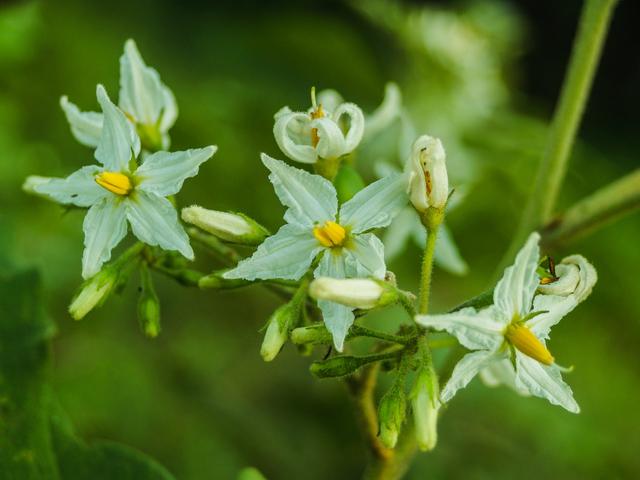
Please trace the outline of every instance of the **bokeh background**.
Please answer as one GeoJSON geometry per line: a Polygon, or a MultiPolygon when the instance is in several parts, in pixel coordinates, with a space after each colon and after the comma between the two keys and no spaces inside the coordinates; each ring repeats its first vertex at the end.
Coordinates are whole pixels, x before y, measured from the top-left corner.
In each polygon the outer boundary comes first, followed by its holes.
{"type": "MultiPolygon", "coordinates": [[[[0,269],[36,265],[44,276],[48,312],[56,322],[54,386],[61,403],[85,438],[118,440],[150,454],[181,479],[232,479],[243,466],[254,465],[270,479],[350,479],[358,477],[366,457],[342,383],[316,380],[306,371],[310,362],[289,345],[271,365],[259,358],[260,328],[279,300],[259,288],[220,294],[183,288],[162,277],[155,278],[162,304],[163,335],[153,341],[140,334],[135,312],[137,278],[122,293],[78,323],[71,320],[66,307],[81,279],[82,216],[21,192],[22,180],[29,174],[64,175],[92,161],[92,152],[74,141],[57,101],[65,93],[83,109],[96,109],[95,85],[100,82],[116,97],[119,57],[125,38],[134,37],[147,63],[157,68],[178,99],[180,115],[172,135],[175,150],[217,143],[219,152],[181,192],[178,203],[243,211],[275,230],[283,213],[257,157],[262,150],[282,159],[272,136],[272,116],[282,105],[306,109],[310,86],[335,88],[370,112],[381,101],[385,82],[397,81],[419,130],[444,138],[454,184],[467,186],[467,199],[448,221],[471,273],[462,278],[436,270],[432,309],[440,312],[485,289],[513,231],[531,183],[567,61],[581,1],[496,1],[411,3],[382,0],[343,2],[279,1],[190,2],[65,0],[53,2],[3,2],[0,8],[0,269]]],[[[476,381],[454,399],[441,422],[438,449],[418,457],[407,478],[536,478],[640,478],[640,364],[638,357],[640,334],[640,218],[636,213],[555,253],[584,253],[597,267],[600,279],[591,298],[555,329],[551,347],[559,363],[577,366],[568,379],[583,410],[577,417],[538,399],[522,399],[506,389],[488,389],[476,381]]],[[[617,9],[560,204],[560,209],[638,166],[640,61],[633,45],[640,44],[638,4],[623,0],[617,9]]],[[[370,180],[377,160],[397,161],[397,130],[391,129],[358,153],[358,168],[370,180]]],[[[414,288],[419,267],[419,250],[410,244],[402,257],[390,265],[404,288],[414,288]]],[[[399,320],[395,311],[374,320],[391,328],[399,320]]],[[[202,253],[196,263],[205,271],[216,265],[202,253]]]]}

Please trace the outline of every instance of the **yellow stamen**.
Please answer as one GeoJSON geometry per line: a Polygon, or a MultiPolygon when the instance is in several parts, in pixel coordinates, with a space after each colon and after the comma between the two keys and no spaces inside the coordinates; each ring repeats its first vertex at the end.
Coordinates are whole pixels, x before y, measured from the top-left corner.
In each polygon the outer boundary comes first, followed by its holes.
{"type": "Polygon", "coordinates": [[[546,365],[553,365],[554,358],[545,346],[531,331],[528,327],[521,323],[513,323],[506,328],[505,336],[508,341],[522,353],[546,365]]]}
{"type": "Polygon", "coordinates": [[[330,221],[326,221],[323,226],[314,227],[313,234],[318,241],[325,247],[336,247],[342,245],[346,237],[346,232],[344,228],[336,222],[330,221]]]}
{"type": "MultiPolygon", "coordinates": [[[[321,104],[311,111],[310,116],[312,120],[325,117],[325,113],[323,109],[321,104]]],[[[320,139],[318,133],[318,128],[311,128],[311,137],[312,147],[316,147],[320,139]]]]}
{"type": "Polygon", "coordinates": [[[540,284],[542,285],[546,285],[552,283],[553,283],[558,280],[557,278],[549,277],[543,277],[542,279],[541,277],[540,284]]]}
{"type": "Polygon", "coordinates": [[[106,171],[99,174],[95,177],[95,181],[102,187],[115,194],[125,196],[129,194],[133,188],[130,178],[126,175],[118,172],[106,172],[106,171]]]}
{"type": "Polygon", "coordinates": [[[430,175],[429,171],[425,171],[425,180],[427,193],[430,195],[432,191],[432,184],[430,175]]]}

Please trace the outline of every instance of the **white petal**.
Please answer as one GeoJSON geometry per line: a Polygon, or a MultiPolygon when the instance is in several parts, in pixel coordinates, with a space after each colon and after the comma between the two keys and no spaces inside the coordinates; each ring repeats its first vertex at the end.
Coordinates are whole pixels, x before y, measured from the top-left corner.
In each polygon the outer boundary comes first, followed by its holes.
{"type": "Polygon", "coordinates": [[[40,194],[44,194],[56,201],[63,204],[72,204],[81,207],[88,207],[96,203],[107,196],[111,195],[107,190],[99,186],[95,181],[95,176],[101,169],[96,166],[86,166],[64,178],[51,178],[46,182],[34,186],[34,191],[40,194]]]}
{"type": "Polygon", "coordinates": [[[395,218],[391,224],[386,230],[382,238],[385,249],[385,257],[387,261],[391,261],[404,251],[408,240],[417,224],[423,231],[424,229],[420,223],[414,208],[404,208],[395,218]]]}
{"type": "MultiPolygon", "coordinates": [[[[318,300],[317,304],[322,312],[324,322],[327,328],[332,334],[335,347],[340,353],[343,349],[344,345],[344,340],[350,327],[353,323],[354,319],[352,308],[334,302],[323,300],[318,300]]],[[[344,278],[346,274],[346,269],[343,256],[340,255],[331,250],[326,250],[318,266],[314,272],[314,277],[321,277],[344,278]]]]}
{"type": "Polygon", "coordinates": [[[354,234],[377,228],[388,226],[394,218],[409,201],[405,191],[406,183],[402,174],[394,174],[374,182],[358,192],[354,197],[340,207],[340,223],[351,227],[354,234]]]}
{"type": "Polygon", "coordinates": [[[153,246],[157,245],[166,250],[178,250],[185,258],[194,259],[194,254],[189,242],[188,236],[179,222],[177,212],[172,203],[167,199],[152,193],[137,190],[127,198],[127,216],[135,236],[145,243],[153,246]]]}
{"type": "MultiPolygon", "coordinates": [[[[160,132],[167,133],[174,124],[178,116],[178,106],[175,97],[172,92],[168,87],[164,86],[162,90],[163,94],[163,109],[161,115],[162,115],[159,128],[160,132]]],[[[166,148],[168,148],[167,144],[166,148]]]]}
{"type": "Polygon", "coordinates": [[[325,112],[334,112],[344,101],[344,100],[340,93],[333,89],[325,89],[317,93],[317,104],[322,106],[325,112]]]}
{"type": "Polygon", "coordinates": [[[385,93],[383,101],[373,113],[366,118],[365,140],[369,140],[381,132],[400,116],[402,108],[402,98],[400,90],[395,83],[388,83],[385,87],[385,93]]]}
{"type": "Polygon", "coordinates": [[[114,171],[127,171],[129,163],[132,157],[137,157],[140,151],[140,140],[133,126],[126,118],[120,109],[115,106],[110,100],[103,86],[98,84],[97,89],[97,97],[103,111],[104,118],[102,134],[99,143],[95,152],[95,158],[104,165],[107,170],[114,171]]]}
{"type": "Polygon", "coordinates": [[[343,154],[351,152],[356,149],[362,139],[365,128],[365,120],[362,110],[356,105],[352,103],[343,103],[333,112],[332,117],[334,121],[338,126],[342,125],[342,117],[346,115],[349,119],[348,130],[345,132],[344,137],[345,142],[343,154]]]}
{"type": "Polygon", "coordinates": [[[214,146],[177,152],[168,152],[162,151],[154,153],[147,157],[144,162],[135,172],[135,177],[139,181],[138,189],[162,196],[169,196],[179,192],[185,179],[197,175],[200,165],[211,157],[218,148],[214,146]]]}
{"type": "Polygon", "coordinates": [[[124,52],[120,59],[120,90],[119,105],[126,112],[135,118],[136,122],[147,125],[156,125],[165,106],[165,94],[164,87],[156,70],[146,66],[133,40],[129,39],[125,44],[124,52]]]}
{"type": "Polygon", "coordinates": [[[77,106],[69,101],[66,96],[62,96],[60,100],[60,104],[70,125],[72,133],[77,140],[83,145],[91,147],[97,147],[102,132],[103,116],[100,112],[81,112],[77,106]]]}
{"type": "Polygon", "coordinates": [[[490,363],[479,372],[480,378],[486,386],[495,387],[500,385],[504,385],[510,388],[519,394],[525,396],[530,396],[528,389],[518,388],[515,381],[516,373],[513,365],[509,357],[490,363]]]}
{"type": "Polygon", "coordinates": [[[269,237],[262,243],[251,257],[238,263],[237,267],[225,273],[224,278],[242,278],[250,280],[279,278],[297,280],[307,271],[316,255],[321,251],[322,247],[313,236],[310,229],[294,225],[286,224],[275,234],[269,237]]]}
{"type": "Polygon", "coordinates": [[[317,133],[319,140],[315,148],[319,157],[329,159],[337,158],[343,155],[347,152],[346,147],[346,142],[344,134],[337,124],[330,118],[325,117],[312,120],[310,127],[317,129],[317,133]]]}
{"type": "Polygon", "coordinates": [[[465,275],[468,270],[468,266],[462,257],[454,241],[450,231],[446,225],[442,224],[439,229],[436,241],[435,261],[438,266],[448,271],[457,275],[465,275]]]}
{"type": "Polygon", "coordinates": [[[441,393],[441,398],[443,402],[448,402],[455,394],[459,389],[463,388],[475,377],[479,370],[483,369],[492,362],[501,358],[501,355],[488,351],[483,350],[467,354],[457,363],[450,378],[447,382],[441,393]]]}
{"type": "Polygon", "coordinates": [[[492,306],[477,312],[472,306],[452,313],[436,315],[416,315],[415,321],[425,327],[431,327],[440,330],[445,330],[456,337],[463,346],[475,350],[495,350],[499,348],[504,340],[503,334],[504,326],[501,322],[495,319],[496,312],[492,306]]]}
{"type": "Polygon", "coordinates": [[[494,289],[494,303],[503,315],[503,320],[508,324],[516,315],[521,318],[525,317],[531,310],[532,300],[539,283],[539,278],[536,271],[538,266],[539,256],[539,250],[538,243],[541,236],[536,231],[529,236],[526,243],[518,253],[514,264],[506,268],[503,276],[494,289]]]}
{"type": "Polygon", "coordinates": [[[289,158],[296,161],[304,163],[315,163],[318,157],[316,150],[311,144],[311,119],[308,114],[301,112],[290,112],[287,108],[287,112],[280,111],[276,115],[276,120],[273,131],[276,142],[283,153],[289,158]]]}
{"type": "Polygon", "coordinates": [[[85,236],[82,263],[82,276],[86,279],[99,272],[103,263],[109,260],[111,256],[111,251],[126,235],[127,231],[125,202],[115,196],[110,195],[91,207],[88,211],[83,223],[83,228],[85,236]]]}
{"type": "Polygon", "coordinates": [[[348,277],[367,277],[372,276],[380,279],[384,278],[386,271],[386,267],[384,259],[384,246],[377,236],[370,233],[357,235],[353,237],[349,246],[344,248],[344,260],[348,277]]]}
{"type": "Polygon", "coordinates": [[[289,222],[311,227],[317,223],[323,223],[328,220],[335,220],[337,208],[337,195],[332,183],[320,176],[311,174],[302,170],[289,166],[283,162],[272,158],[265,154],[261,154],[262,163],[271,171],[269,178],[282,204],[290,208],[285,215],[285,219],[289,222]]]}
{"type": "Polygon", "coordinates": [[[550,329],[560,321],[565,316],[575,308],[578,304],[574,296],[537,295],[534,299],[532,311],[537,312],[544,312],[537,315],[526,322],[526,326],[538,337],[543,338],[548,338],[550,329]]]}
{"type": "Polygon", "coordinates": [[[550,403],[561,406],[572,413],[579,413],[580,409],[573,397],[572,389],[562,380],[560,369],[555,365],[546,366],[535,360],[517,351],[516,352],[516,385],[520,388],[526,388],[532,395],[547,399],[550,403]]]}

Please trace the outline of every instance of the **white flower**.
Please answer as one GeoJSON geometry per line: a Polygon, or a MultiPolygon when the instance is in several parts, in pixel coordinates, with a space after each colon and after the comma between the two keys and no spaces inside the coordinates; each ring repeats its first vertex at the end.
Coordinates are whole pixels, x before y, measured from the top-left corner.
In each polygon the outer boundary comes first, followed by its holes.
{"type": "MultiPolygon", "coordinates": [[[[291,159],[299,162],[312,164],[321,159],[336,159],[353,151],[359,145],[364,133],[364,116],[360,108],[352,103],[342,103],[338,105],[324,105],[315,103],[308,112],[293,112],[286,106],[275,114],[274,137],[279,147],[284,154],[291,159]]],[[[338,92],[332,91],[323,97],[332,99],[331,103],[339,98],[338,92]]]]}
{"type": "MultiPolygon", "coordinates": [[[[385,231],[382,238],[385,248],[385,257],[388,262],[396,258],[405,251],[406,244],[410,239],[423,251],[425,247],[428,235],[417,211],[411,205],[404,208],[394,219],[391,225],[385,231]]],[[[447,227],[446,223],[442,223],[438,230],[434,260],[439,267],[451,273],[458,275],[465,275],[468,270],[468,265],[462,257],[453,237],[451,230],[447,227]]],[[[454,194],[450,198],[446,206],[447,214],[455,210],[461,203],[465,196],[461,189],[456,189],[454,194]]],[[[376,165],[376,173],[380,179],[399,170],[390,164],[381,162],[376,165]]]]}
{"type": "Polygon", "coordinates": [[[445,162],[446,156],[442,143],[438,138],[422,135],[413,144],[411,155],[407,164],[407,170],[409,174],[409,184],[408,191],[411,203],[419,213],[423,213],[432,207],[440,210],[445,207],[449,193],[448,175],[445,162]]]}
{"type": "MultiPolygon", "coordinates": [[[[120,85],[119,106],[129,120],[133,122],[142,141],[142,147],[153,150],[167,149],[171,143],[168,132],[175,122],[178,114],[177,105],[173,94],[170,89],[163,84],[157,71],[145,64],[133,40],[129,39],[125,42],[124,52],[120,59],[120,85]]],[[[86,146],[97,147],[99,143],[103,126],[103,114],[96,112],[83,112],[64,95],[60,100],[60,104],[70,124],[72,132],[78,141],[86,146]]]]}
{"type": "Polygon", "coordinates": [[[456,366],[441,395],[442,400],[446,402],[452,398],[458,389],[463,388],[483,368],[501,362],[500,367],[509,366],[514,369],[514,382],[517,389],[545,399],[574,413],[579,413],[579,408],[568,385],[563,382],[560,369],[544,344],[551,327],[559,322],[567,312],[566,304],[544,295],[534,296],[539,284],[537,272],[539,253],[539,234],[533,233],[518,254],[514,264],[506,269],[494,292],[494,305],[478,311],[471,307],[448,314],[416,316],[416,321],[424,326],[446,331],[455,336],[462,345],[475,351],[466,355],[456,366]]]}
{"type": "MultiPolygon", "coordinates": [[[[269,177],[281,202],[288,207],[284,217],[287,222],[277,233],[265,240],[251,257],[240,262],[236,268],[226,273],[224,278],[242,278],[250,280],[279,278],[297,280],[309,269],[314,259],[321,254],[318,266],[314,272],[315,277],[328,276],[336,278],[359,277],[373,277],[382,279],[386,271],[383,255],[383,246],[379,239],[368,231],[389,225],[393,217],[408,201],[404,190],[404,180],[401,175],[389,176],[366,187],[338,209],[337,195],[334,186],[324,178],[287,165],[264,154],[261,160],[271,172],[269,177]]],[[[332,332],[336,348],[341,351],[346,334],[354,318],[352,308],[324,300],[319,300],[318,305],[322,311],[327,328],[332,332]]]]}
{"type": "Polygon", "coordinates": [[[179,222],[175,208],[166,197],[175,194],[180,190],[185,179],[196,175],[200,165],[214,154],[216,150],[214,146],[178,152],[159,152],[149,155],[141,166],[137,166],[136,159],[140,151],[140,140],[133,127],[122,112],[112,103],[103,87],[98,84],[97,97],[102,109],[104,121],[100,140],[95,151],[95,159],[102,165],[86,166],[63,179],[53,178],[32,188],[38,193],[46,195],[59,203],[90,207],[84,221],[85,244],[82,275],[86,278],[92,277],[111,256],[111,251],[127,234],[127,220],[131,227],[134,235],[146,244],[157,245],[166,250],[176,250],[189,259],[194,257],[186,234],[179,222]]]}

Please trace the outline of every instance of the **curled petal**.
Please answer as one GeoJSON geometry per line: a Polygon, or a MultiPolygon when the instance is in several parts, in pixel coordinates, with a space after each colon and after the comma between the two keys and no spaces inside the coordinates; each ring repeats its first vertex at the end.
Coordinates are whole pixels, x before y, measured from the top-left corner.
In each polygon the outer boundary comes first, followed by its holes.
{"type": "Polygon", "coordinates": [[[103,115],[98,112],[81,112],[77,106],[69,101],[65,95],[60,98],[60,105],[70,125],[72,133],[77,140],[85,146],[94,147],[98,145],[102,131],[103,121],[103,115]]]}
{"type": "Polygon", "coordinates": [[[334,112],[344,101],[344,100],[340,93],[333,89],[324,89],[317,94],[317,104],[323,107],[324,112],[334,112]]]}
{"type": "Polygon", "coordinates": [[[276,121],[274,125],[274,137],[279,148],[288,158],[303,163],[307,163],[311,164],[316,162],[318,157],[316,150],[311,144],[311,120],[308,114],[300,112],[284,112],[281,110],[276,116],[276,121]]]}
{"type": "Polygon", "coordinates": [[[318,142],[315,148],[318,156],[322,158],[329,159],[338,158],[346,153],[346,148],[345,137],[336,122],[326,117],[316,119],[311,121],[311,128],[317,129],[318,142]]]}
{"type": "Polygon", "coordinates": [[[162,133],[168,132],[175,123],[178,116],[178,106],[175,97],[170,89],[166,86],[162,88],[163,104],[163,109],[161,115],[162,115],[159,128],[162,133]]]}
{"type": "Polygon", "coordinates": [[[343,103],[334,111],[332,117],[334,121],[338,126],[342,125],[342,120],[343,116],[347,116],[349,119],[349,126],[344,136],[345,142],[345,148],[343,154],[352,152],[358,146],[362,139],[365,129],[365,120],[362,110],[356,105],[352,103],[343,103]]]}
{"type": "Polygon", "coordinates": [[[384,130],[393,122],[400,117],[402,110],[402,96],[399,88],[396,83],[390,82],[385,87],[385,93],[383,101],[375,111],[366,118],[365,140],[369,140],[384,130]]]}

